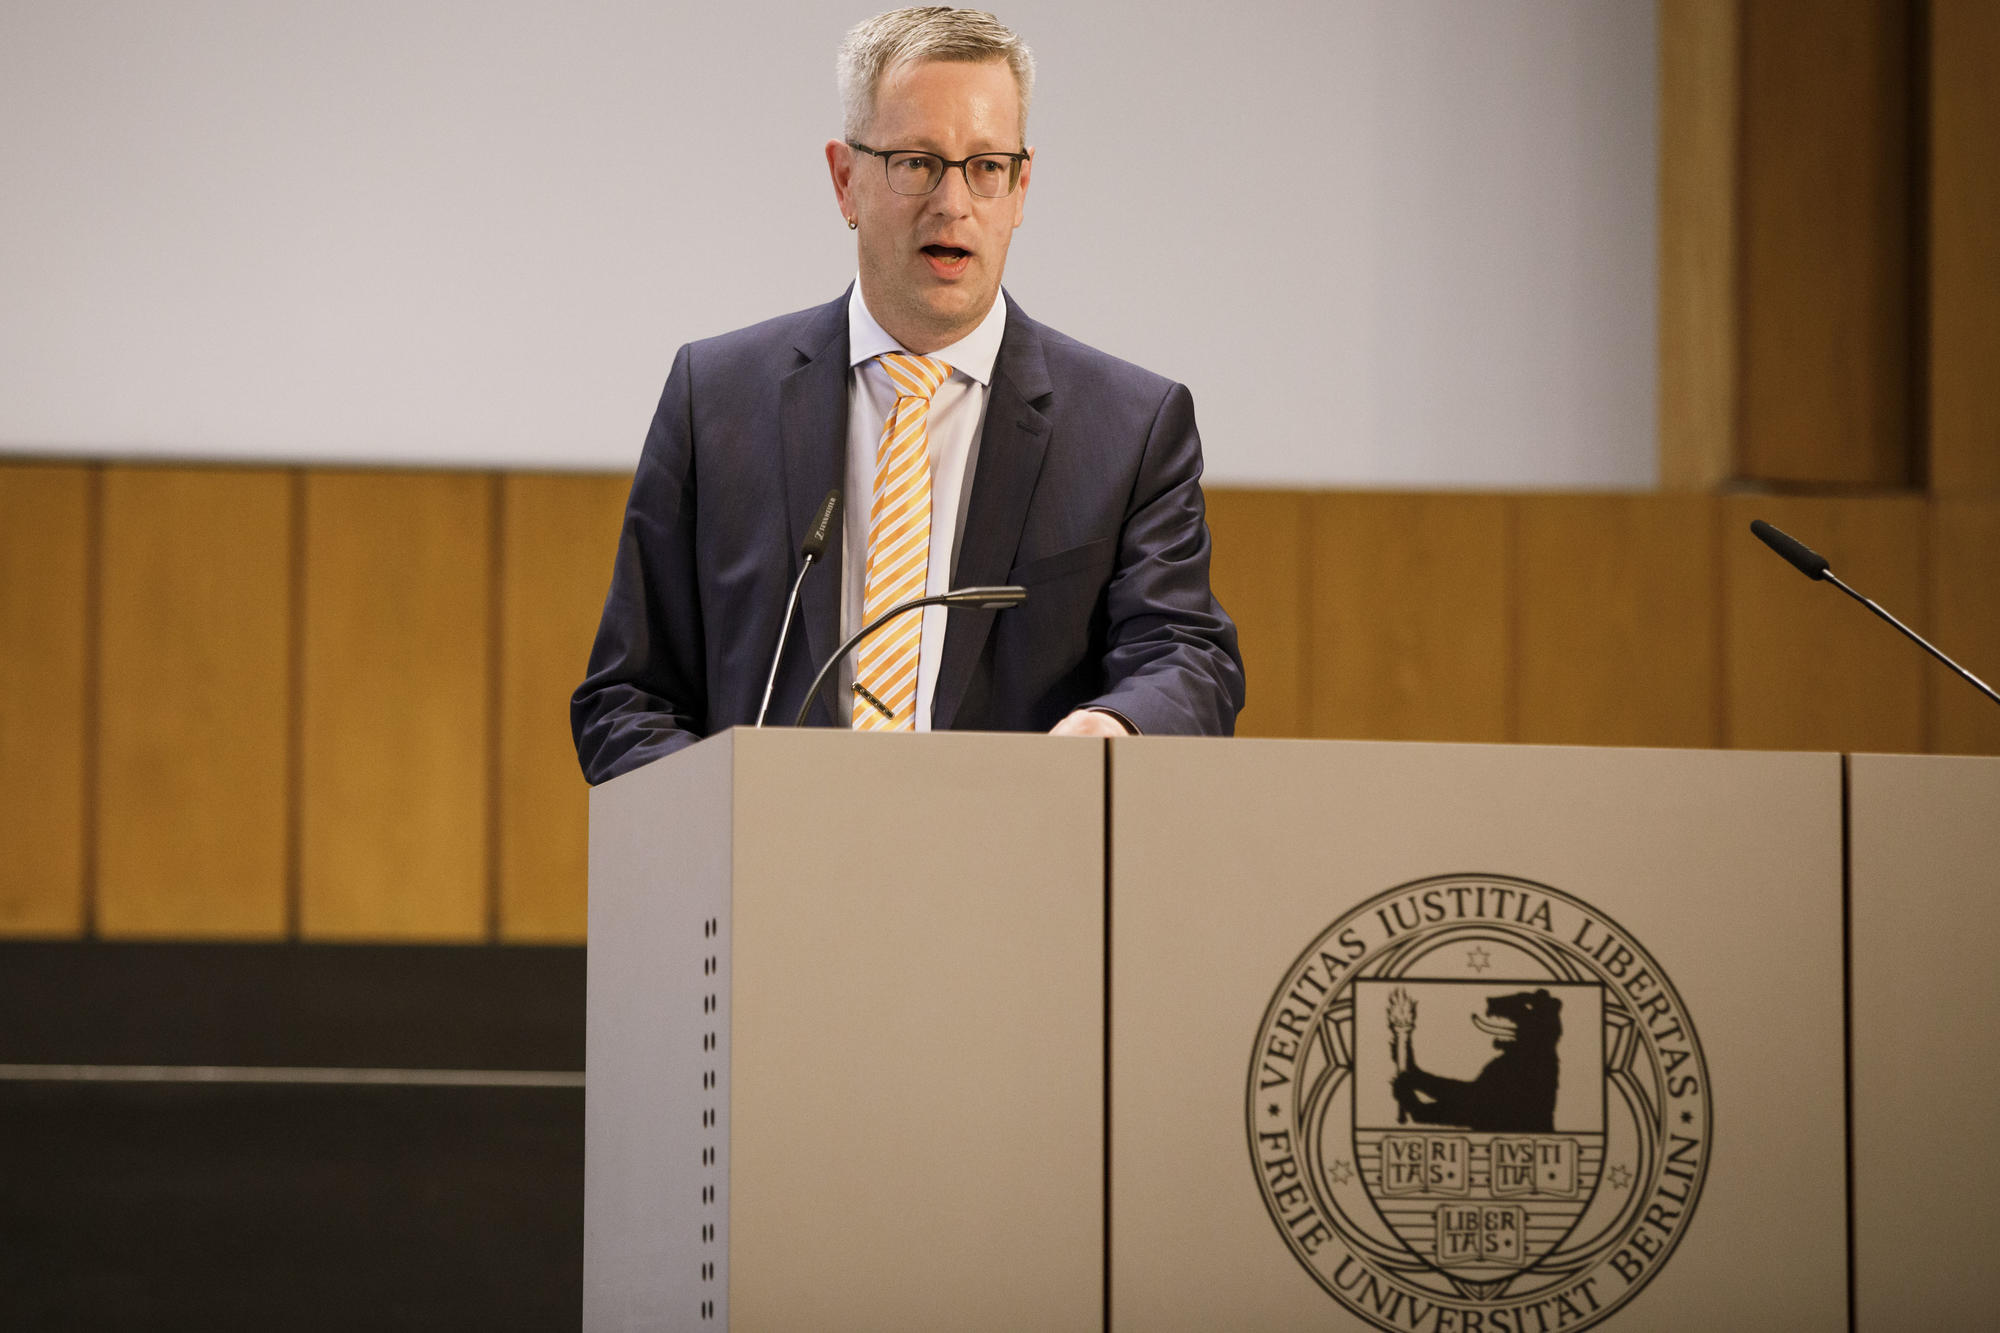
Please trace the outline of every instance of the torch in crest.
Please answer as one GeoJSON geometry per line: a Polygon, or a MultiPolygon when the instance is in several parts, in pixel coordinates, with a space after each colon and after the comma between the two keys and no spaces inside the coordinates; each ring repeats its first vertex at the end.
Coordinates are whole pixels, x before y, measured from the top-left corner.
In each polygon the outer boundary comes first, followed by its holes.
{"type": "MultiPolygon", "coordinates": [[[[1402,987],[1398,987],[1390,994],[1387,1006],[1387,1021],[1391,1035],[1391,1052],[1393,1068],[1399,1075],[1411,1068],[1413,1062],[1412,1037],[1417,1015],[1417,1004],[1402,987]]],[[[1398,1123],[1408,1123],[1408,1110],[1398,1100],[1398,1123]]]]}

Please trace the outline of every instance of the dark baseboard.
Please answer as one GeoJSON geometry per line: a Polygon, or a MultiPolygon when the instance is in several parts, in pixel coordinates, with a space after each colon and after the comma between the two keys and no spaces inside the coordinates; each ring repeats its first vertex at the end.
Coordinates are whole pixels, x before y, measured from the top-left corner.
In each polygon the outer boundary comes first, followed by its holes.
{"type": "Polygon", "coordinates": [[[580,1320],[583,1198],[583,950],[371,946],[7,944],[0,951],[0,1196],[0,1329],[559,1329],[580,1320]],[[312,1081],[314,1077],[392,1077],[398,1071],[547,1071],[553,1086],[312,1081]],[[277,1082],[208,1081],[187,1066],[224,1066],[277,1082]]]}
{"type": "Polygon", "coordinates": [[[585,951],[580,947],[0,942],[0,1064],[108,1064],[251,1065],[579,1071],[583,1068],[585,951]]]}

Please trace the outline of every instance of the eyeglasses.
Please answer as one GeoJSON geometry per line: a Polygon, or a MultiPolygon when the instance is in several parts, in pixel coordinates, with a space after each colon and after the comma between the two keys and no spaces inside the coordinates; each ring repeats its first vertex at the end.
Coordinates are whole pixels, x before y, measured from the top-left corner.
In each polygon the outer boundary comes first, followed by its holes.
{"type": "Polygon", "coordinates": [[[982,154],[954,161],[929,152],[901,150],[878,150],[854,141],[847,141],[849,147],[882,159],[889,187],[896,193],[917,196],[930,194],[940,184],[947,169],[960,168],[972,194],[987,198],[1000,198],[1011,194],[1018,185],[1023,163],[1029,160],[1026,152],[982,154]]]}

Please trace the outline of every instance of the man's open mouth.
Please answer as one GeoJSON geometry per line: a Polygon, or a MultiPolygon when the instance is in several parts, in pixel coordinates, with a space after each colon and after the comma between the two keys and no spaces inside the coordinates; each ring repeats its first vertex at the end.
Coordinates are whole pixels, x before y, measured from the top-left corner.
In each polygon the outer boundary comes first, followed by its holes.
{"type": "Polygon", "coordinates": [[[969,257],[970,252],[957,247],[942,245],[927,245],[922,248],[923,253],[932,258],[948,264],[955,264],[969,257]]]}

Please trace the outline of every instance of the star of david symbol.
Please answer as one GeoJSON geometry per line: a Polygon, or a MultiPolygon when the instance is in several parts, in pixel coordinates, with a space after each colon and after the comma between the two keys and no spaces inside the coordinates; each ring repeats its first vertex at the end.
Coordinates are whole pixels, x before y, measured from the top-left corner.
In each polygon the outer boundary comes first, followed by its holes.
{"type": "Polygon", "coordinates": [[[1353,1179],[1353,1170],[1345,1159],[1334,1161],[1328,1171],[1329,1176],[1336,1185],[1344,1185],[1353,1179]]]}
{"type": "Polygon", "coordinates": [[[1618,1164],[1613,1167],[1609,1174],[1610,1183],[1614,1189],[1623,1190],[1628,1188],[1632,1181],[1632,1174],[1625,1164],[1618,1164]]]}
{"type": "Polygon", "coordinates": [[[1467,958],[1467,967],[1476,972],[1483,972],[1489,969],[1491,965],[1491,955],[1481,946],[1476,946],[1469,951],[1467,958]]]}

